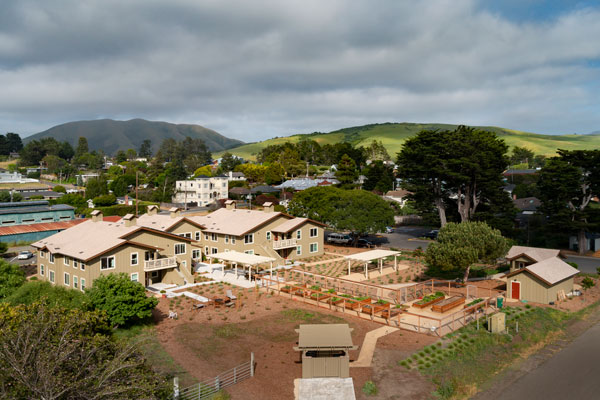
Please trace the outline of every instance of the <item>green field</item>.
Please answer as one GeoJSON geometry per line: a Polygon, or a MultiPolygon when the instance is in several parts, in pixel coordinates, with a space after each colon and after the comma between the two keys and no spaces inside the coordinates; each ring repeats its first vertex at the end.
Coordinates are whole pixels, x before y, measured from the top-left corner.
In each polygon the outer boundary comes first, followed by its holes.
{"type": "MultiPolygon", "coordinates": [[[[347,128],[327,133],[302,134],[276,138],[254,143],[247,144],[227,150],[231,153],[249,160],[255,160],[257,152],[268,145],[299,141],[303,137],[311,138],[321,144],[333,144],[339,142],[349,142],[355,145],[362,145],[367,146],[372,140],[376,139],[383,142],[392,157],[398,152],[406,139],[424,129],[454,129],[457,125],[442,124],[390,123],[383,123],[347,128]]],[[[499,137],[503,138],[510,147],[519,146],[528,148],[539,154],[553,156],[558,148],[570,150],[600,148],[600,135],[546,135],[519,131],[496,127],[476,127],[495,132],[499,137]]],[[[214,154],[218,157],[222,152],[214,154]]]]}

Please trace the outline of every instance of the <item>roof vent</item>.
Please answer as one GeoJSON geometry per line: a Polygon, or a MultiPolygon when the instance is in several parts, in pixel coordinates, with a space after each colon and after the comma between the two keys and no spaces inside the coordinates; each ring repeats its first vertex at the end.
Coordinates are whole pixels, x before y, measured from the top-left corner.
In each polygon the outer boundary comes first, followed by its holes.
{"type": "Polygon", "coordinates": [[[137,217],[133,214],[128,214],[124,216],[123,219],[125,222],[125,227],[128,227],[135,226],[137,222],[137,217]]]}
{"type": "Polygon", "coordinates": [[[92,221],[94,222],[98,222],[103,221],[103,215],[102,211],[99,210],[95,210],[91,212],[92,221]]]}

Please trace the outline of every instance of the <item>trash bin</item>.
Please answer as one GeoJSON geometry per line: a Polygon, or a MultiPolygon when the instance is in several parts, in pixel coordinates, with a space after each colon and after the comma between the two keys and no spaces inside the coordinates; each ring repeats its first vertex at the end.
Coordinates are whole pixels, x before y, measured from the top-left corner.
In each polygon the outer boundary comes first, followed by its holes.
{"type": "Polygon", "coordinates": [[[497,308],[502,308],[503,306],[503,297],[497,297],[497,308]]]}

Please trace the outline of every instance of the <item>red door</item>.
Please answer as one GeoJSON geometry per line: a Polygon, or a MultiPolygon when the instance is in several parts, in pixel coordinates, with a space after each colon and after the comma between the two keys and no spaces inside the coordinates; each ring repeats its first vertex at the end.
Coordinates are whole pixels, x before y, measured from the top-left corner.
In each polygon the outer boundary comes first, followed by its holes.
{"type": "Polygon", "coordinates": [[[512,281],[511,284],[511,294],[512,294],[511,298],[519,300],[520,298],[520,282],[516,281],[512,281]]]}

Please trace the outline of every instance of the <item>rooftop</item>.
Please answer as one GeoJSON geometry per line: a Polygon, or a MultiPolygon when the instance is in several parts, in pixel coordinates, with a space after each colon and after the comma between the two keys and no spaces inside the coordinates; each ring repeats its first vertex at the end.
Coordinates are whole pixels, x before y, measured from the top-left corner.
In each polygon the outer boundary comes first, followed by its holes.
{"type": "Polygon", "coordinates": [[[512,246],[508,253],[506,257],[509,261],[520,256],[524,255],[529,258],[536,262],[538,262],[554,257],[558,257],[560,254],[560,250],[522,246],[512,246]]]}
{"type": "Polygon", "coordinates": [[[299,333],[298,350],[321,349],[350,349],[354,348],[351,336],[351,330],[348,324],[307,324],[301,325],[297,331],[299,333]]]}
{"type": "Polygon", "coordinates": [[[266,212],[254,210],[228,209],[222,208],[207,215],[190,217],[189,219],[206,227],[204,232],[226,234],[236,236],[241,236],[253,230],[257,227],[264,224],[273,219],[281,215],[286,215],[279,212],[266,212]]]}
{"type": "MultiPolygon", "coordinates": [[[[4,206],[0,205],[0,215],[14,214],[33,213],[55,211],[65,211],[74,210],[74,207],[64,204],[59,204],[51,206],[47,204],[40,204],[38,205],[30,203],[39,203],[37,202],[22,202],[20,206],[12,206],[14,207],[4,206]]],[[[18,203],[0,203],[3,204],[20,204],[18,203]]]]}
{"type": "Polygon", "coordinates": [[[580,272],[575,268],[556,257],[552,257],[515,271],[507,275],[507,277],[516,275],[525,271],[529,272],[549,285],[553,285],[564,280],[576,275],[580,272]]]}
{"type": "Polygon", "coordinates": [[[284,222],[273,229],[272,230],[273,232],[282,233],[286,233],[294,229],[307,221],[309,221],[308,218],[294,218],[284,222]]]}

